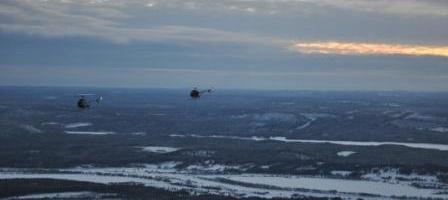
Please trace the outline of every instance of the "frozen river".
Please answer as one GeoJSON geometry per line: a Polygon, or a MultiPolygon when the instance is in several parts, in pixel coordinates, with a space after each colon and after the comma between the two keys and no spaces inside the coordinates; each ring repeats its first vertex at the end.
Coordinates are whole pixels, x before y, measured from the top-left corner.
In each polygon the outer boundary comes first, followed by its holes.
{"type": "Polygon", "coordinates": [[[285,137],[274,136],[268,137],[259,137],[257,136],[249,137],[227,136],[215,135],[208,136],[196,135],[171,135],[171,137],[186,137],[207,138],[211,138],[234,139],[242,140],[265,141],[277,141],[291,143],[312,143],[323,144],[325,143],[341,145],[358,146],[371,146],[392,145],[403,146],[412,148],[427,149],[446,151],[448,151],[448,145],[444,144],[424,143],[414,143],[392,142],[386,142],[364,141],[352,141],[318,140],[292,139],[289,139],[285,137]]]}

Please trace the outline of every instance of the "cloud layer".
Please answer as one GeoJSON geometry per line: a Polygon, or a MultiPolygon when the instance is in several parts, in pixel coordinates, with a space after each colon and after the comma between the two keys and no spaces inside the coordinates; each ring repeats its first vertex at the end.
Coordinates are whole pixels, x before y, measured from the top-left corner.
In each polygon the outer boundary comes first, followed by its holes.
{"type": "Polygon", "coordinates": [[[443,46],[439,47],[435,46],[407,45],[392,44],[362,43],[355,43],[333,42],[315,42],[313,43],[298,43],[293,46],[293,49],[299,52],[307,54],[327,54],[350,55],[396,55],[419,56],[435,56],[448,57],[448,46],[443,46]]]}
{"type": "Polygon", "coordinates": [[[425,38],[430,37],[439,42],[444,41],[448,25],[448,4],[437,0],[422,1],[412,0],[375,1],[359,0],[245,0],[213,1],[199,0],[195,1],[175,0],[67,0],[2,0],[0,4],[0,32],[18,33],[48,37],[76,37],[81,36],[98,38],[120,43],[125,43],[133,41],[150,41],[173,40],[200,42],[258,43],[272,45],[287,45],[295,40],[332,40],[381,41],[385,43],[394,42],[389,40],[400,39],[399,43],[409,43],[416,39],[423,40],[418,42],[432,42],[425,38]]]}
{"type": "Polygon", "coordinates": [[[142,87],[184,87],[205,85],[225,88],[270,89],[393,89],[448,90],[448,69],[446,64],[448,55],[448,2],[441,0],[225,0],[0,0],[0,85],[80,85],[142,87]]]}

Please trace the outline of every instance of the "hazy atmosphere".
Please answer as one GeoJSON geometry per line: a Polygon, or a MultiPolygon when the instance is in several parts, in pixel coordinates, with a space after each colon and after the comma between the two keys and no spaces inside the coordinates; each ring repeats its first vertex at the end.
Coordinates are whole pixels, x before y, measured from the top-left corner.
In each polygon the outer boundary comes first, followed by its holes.
{"type": "Polygon", "coordinates": [[[53,200],[105,199],[112,200],[359,200],[448,200],[448,0],[132,0],[0,0],[0,200],[32,199],[53,200]]]}
{"type": "Polygon", "coordinates": [[[342,0],[233,0],[225,1],[133,0],[1,0],[0,5],[0,85],[41,86],[82,86],[160,88],[190,88],[194,86],[233,89],[337,90],[393,90],[448,91],[448,2],[441,0],[366,1],[342,0]]]}

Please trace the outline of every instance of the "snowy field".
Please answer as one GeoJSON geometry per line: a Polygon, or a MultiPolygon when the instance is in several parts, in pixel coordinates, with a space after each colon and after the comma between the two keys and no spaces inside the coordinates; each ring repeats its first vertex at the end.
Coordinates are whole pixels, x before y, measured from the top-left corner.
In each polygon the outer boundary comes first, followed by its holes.
{"type": "Polygon", "coordinates": [[[244,166],[230,166],[208,163],[188,166],[182,169],[177,169],[181,162],[165,162],[158,164],[143,164],[136,167],[119,167],[111,168],[81,167],[52,170],[39,169],[38,171],[10,168],[0,169],[0,179],[29,179],[44,178],[65,180],[84,181],[104,184],[133,182],[143,184],[147,186],[171,190],[185,190],[195,193],[225,194],[237,197],[261,197],[265,198],[303,196],[378,199],[386,199],[399,196],[404,197],[448,199],[448,185],[439,182],[435,176],[428,176],[415,174],[401,175],[397,169],[380,169],[366,174],[359,180],[348,179],[341,177],[348,175],[350,171],[334,172],[341,178],[333,177],[286,175],[251,174],[244,173],[244,166]],[[416,187],[415,184],[425,183],[427,187],[416,187]],[[237,170],[241,173],[229,173],[229,170],[237,170]],[[392,179],[385,179],[385,177],[392,177],[392,179]]]}

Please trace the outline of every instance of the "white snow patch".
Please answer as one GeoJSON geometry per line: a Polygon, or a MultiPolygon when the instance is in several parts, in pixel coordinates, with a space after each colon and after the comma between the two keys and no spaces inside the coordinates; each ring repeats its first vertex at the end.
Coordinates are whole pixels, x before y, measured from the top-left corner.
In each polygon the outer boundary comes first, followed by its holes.
{"type": "Polygon", "coordinates": [[[435,127],[437,128],[433,128],[430,130],[437,132],[443,133],[447,133],[448,132],[448,128],[446,127],[435,127]]]}
{"type": "Polygon", "coordinates": [[[255,141],[263,141],[267,139],[263,137],[253,136],[250,138],[255,141]]]}
{"type": "Polygon", "coordinates": [[[229,165],[211,164],[207,165],[201,164],[197,165],[190,165],[185,169],[189,171],[193,171],[212,172],[222,172],[230,170],[240,170],[241,168],[240,166],[234,165],[229,165]]]}
{"type": "Polygon", "coordinates": [[[64,126],[66,128],[74,128],[83,127],[92,126],[93,124],[89,122],[78,122],[76,123],[71,123],[64,126]]]}
{"type": "Polygon", "coordinates": [[[189,165],[186,169],[188,171],[192,171],[209,172],[207,173],[213,172],[211,173],[224,172],[230,170],[237,170],[244,171],[247,166],[237,165],[229,165],[217,164],[212,160],[208,160],[202,163],[193,165],[189,165]]]}
{"type": "Polygon", "coordinates": [[[350,171],[338,170],[333,170],[335,171],[331,171],[331,173],[332,175],[346,177],[352,174],[354,172],[350,171]]]}
{"type": "Polygon", "coordinates": [[[341,157],[347,157],[351,155],[357,153],[353,151],[339,151],[341,152],[337,152],[337,155],[341,157]]]}
{"type": "Polygon", "coordinates": [[[313,120],[311,120],[302,125],[296,128],[298,130],[304,129],[305,128],[311,125],[311,124],[313,120]]]}
{"type": "Polygon", "coordinates": [[[271,165],[263,165],[259,167],[262,169],[270,169],[271,165]]]}
{"type": "Polygon", "coordinates": [[[169,153],[174,152],[180,150],[180,148],[169,147],[155,146],[147,146],[143,147],[138,147],[143,149],[142,150],[142,151],[154,153],[169,153]]]}
{"type": "Polygon", "coordinates": [[[179,137],[182,138],[187,136],[185,135],[175,134],[171,134],[168,136],[173,137],[179,137]]]}
{"type": "Polygon", "coordinates": [[[71,134],[88,135],[104,135],[115,134],[115,132],[103,131],[63,131],[67,134],[71,134]]]}

